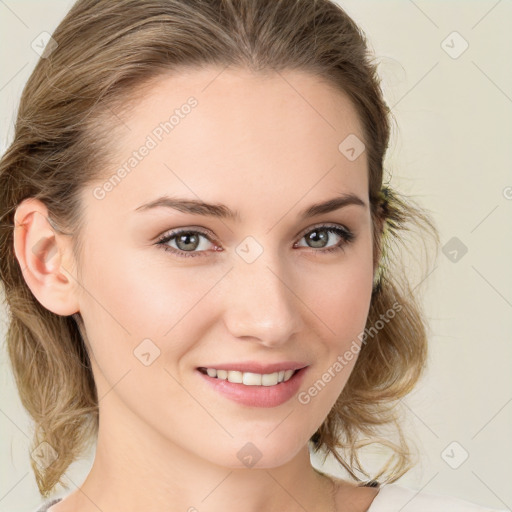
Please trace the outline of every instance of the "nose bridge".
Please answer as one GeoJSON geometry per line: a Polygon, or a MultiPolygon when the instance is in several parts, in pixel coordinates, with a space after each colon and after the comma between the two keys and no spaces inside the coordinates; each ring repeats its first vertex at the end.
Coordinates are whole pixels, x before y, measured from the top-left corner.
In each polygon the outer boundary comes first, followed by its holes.
{"type": "Polygon", "coordinates": [[[256,338],[265,345],[274,346],[285,342],[301,327],[301,317],[298,308],[299,302],[293,292],[293,285],[283,263],[282,259],[277,252],[265,248],[253,262],[247,255],[252,251],[253,258],[255,248],[249,240],[249,252],[243,252],[247,247],[242,242],[236,251],[242,253],[234,258],[234,267],[230,274],[230,278],[227,293],[229,297],[228,304],[225,311],[226,325],[232,335],[236,337],[247,337],[256,338]]]}

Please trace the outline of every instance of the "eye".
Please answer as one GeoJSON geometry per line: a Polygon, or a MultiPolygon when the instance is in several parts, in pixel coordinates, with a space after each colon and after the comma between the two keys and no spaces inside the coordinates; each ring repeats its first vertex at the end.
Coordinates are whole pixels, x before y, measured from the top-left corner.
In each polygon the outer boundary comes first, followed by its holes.
{"type": "MultiPolygon", "coordinates": [[[[213,243],[208,233],[202,231],[187,229],[183,229],[165,234],[157,240],[156,245],[166,251],[169,251],[179,257],[188,257],[203,256],[208,252],[208,244],[213,243]],[[175,245],[171,247],[170,243],[175,245]]],[[[312,252],[327,253],[342,250],[356,237],[352,232],[345,228],[337,225],[321,225],[309,229],[300,237],[305,239],[310,243],[309,247],[316,250],[312,252]],[[331,246],[325,245],[333,238],[333,234],[340,239],[335,245],[331,246]]],[[[294,247],[304,247],[304,245],[295,244],[294,247]]],[[[214,251],[221,250],[215,246],[214,251]]]]}
{"type": "Polygon", "coordinates": [[[179,230],[162,236],[156,243],[159,247],[162,247],[165,251],[169,251],[180,257],[191,257],[201,255],[205,248],[211,240],[207,234],[201,231],[191,230],[179,230]],[[167,245],[170,241],[176,244],[175,248],[167,245]],[[208,241],[206,244],[201,242],[201,238],[202,238],[208,241]],[[203,249],[198,252],[192,252],[197,249],[203,249]]]}
{"type": "Polygon", "coordinates": [[[309,247],[320,250],[314,252],[332,252],[340,250],[344,250],[345,246],[352,242],[355,236],[352,232],[345,228],[335,225],[322,225],[312,228],[314,229],[309,228],[302,237],[304,239],[311,244],[309,247]],[[340,238],[337,244],[330,246],[325,245],[333,238],[333,234],[340,238]]]}

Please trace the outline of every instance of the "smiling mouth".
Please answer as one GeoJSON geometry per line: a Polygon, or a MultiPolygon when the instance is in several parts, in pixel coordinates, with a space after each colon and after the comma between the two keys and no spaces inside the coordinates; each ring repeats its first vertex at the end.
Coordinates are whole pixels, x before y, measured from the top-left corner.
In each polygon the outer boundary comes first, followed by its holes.
{"type": "Polygon", "coordinates": [[[233,370],[219,370],[212,368],[199,367],[198,371],[212,378],[223,380],[236,384],[242,384],[248,386],[275,386],[286,382],[292,378],[301,369],[293,370],[283,370],[276,372],[264,374],[249,372],[244,372],[233,370]]]}

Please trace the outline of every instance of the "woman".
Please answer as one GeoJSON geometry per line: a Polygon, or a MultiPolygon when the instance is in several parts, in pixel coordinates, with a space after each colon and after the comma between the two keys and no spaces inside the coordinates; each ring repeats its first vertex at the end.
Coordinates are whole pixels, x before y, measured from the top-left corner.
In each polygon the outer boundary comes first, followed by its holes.
{"type": "Polygon", "coordinates": [[[32,465],[42,497],[48,498],[68,467],[94,439],[97,443],[93,466],[82,486],[63,498],[47,500],[39,511],[228,510],[241,505],[244,510],[385,512],[410,501],[409,510],[490,510],[459,499],[414,492],[395,483],[412,465],[394,405],[413,388],[425,368],[427,339],[424,318],[392,245],[412,226],[437,240],[437,231],[426,213],[383,182],[383,161],[390,134],[389,115],[363,35],[342,9],[330,1],[260,0],[159,0],[118,2],[79,0],[57,28],[22,95],[14,140],[0,162],[1,213],[3,217],[1,275],[11,316],[7,344],[22,402],[35,421],[32,465]],[[392,424],[399,435],[398,442],[388,442],[396,456],[378,475],[367,475],[357,459],[360,448],[380,438],[378,429],[392,424]],[[334,454],[353,480],[336,479],[311,466],[310,449],[334,454]]]}

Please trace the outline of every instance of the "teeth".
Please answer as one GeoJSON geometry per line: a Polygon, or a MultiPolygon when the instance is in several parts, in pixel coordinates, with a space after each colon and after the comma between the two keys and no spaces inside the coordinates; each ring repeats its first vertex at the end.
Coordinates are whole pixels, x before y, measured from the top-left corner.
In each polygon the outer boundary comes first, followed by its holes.
{"type": "Polygon", "coordinates": [[[217,370],[209,368],[206,369],[208,376],[212,377],[216,377],[217,375],[217,370]]]}
{"type": "Polygon", "coordinates": [[[271,386],[289,380],[295,372],[295,370],[289,370],[276,372],[269,374],[261,374],[249,372],[218,370],[211,368],[207,368],[206,372],[208,376],[225,380],[234,383],[239,383],[250,386],[271,386]]]}

